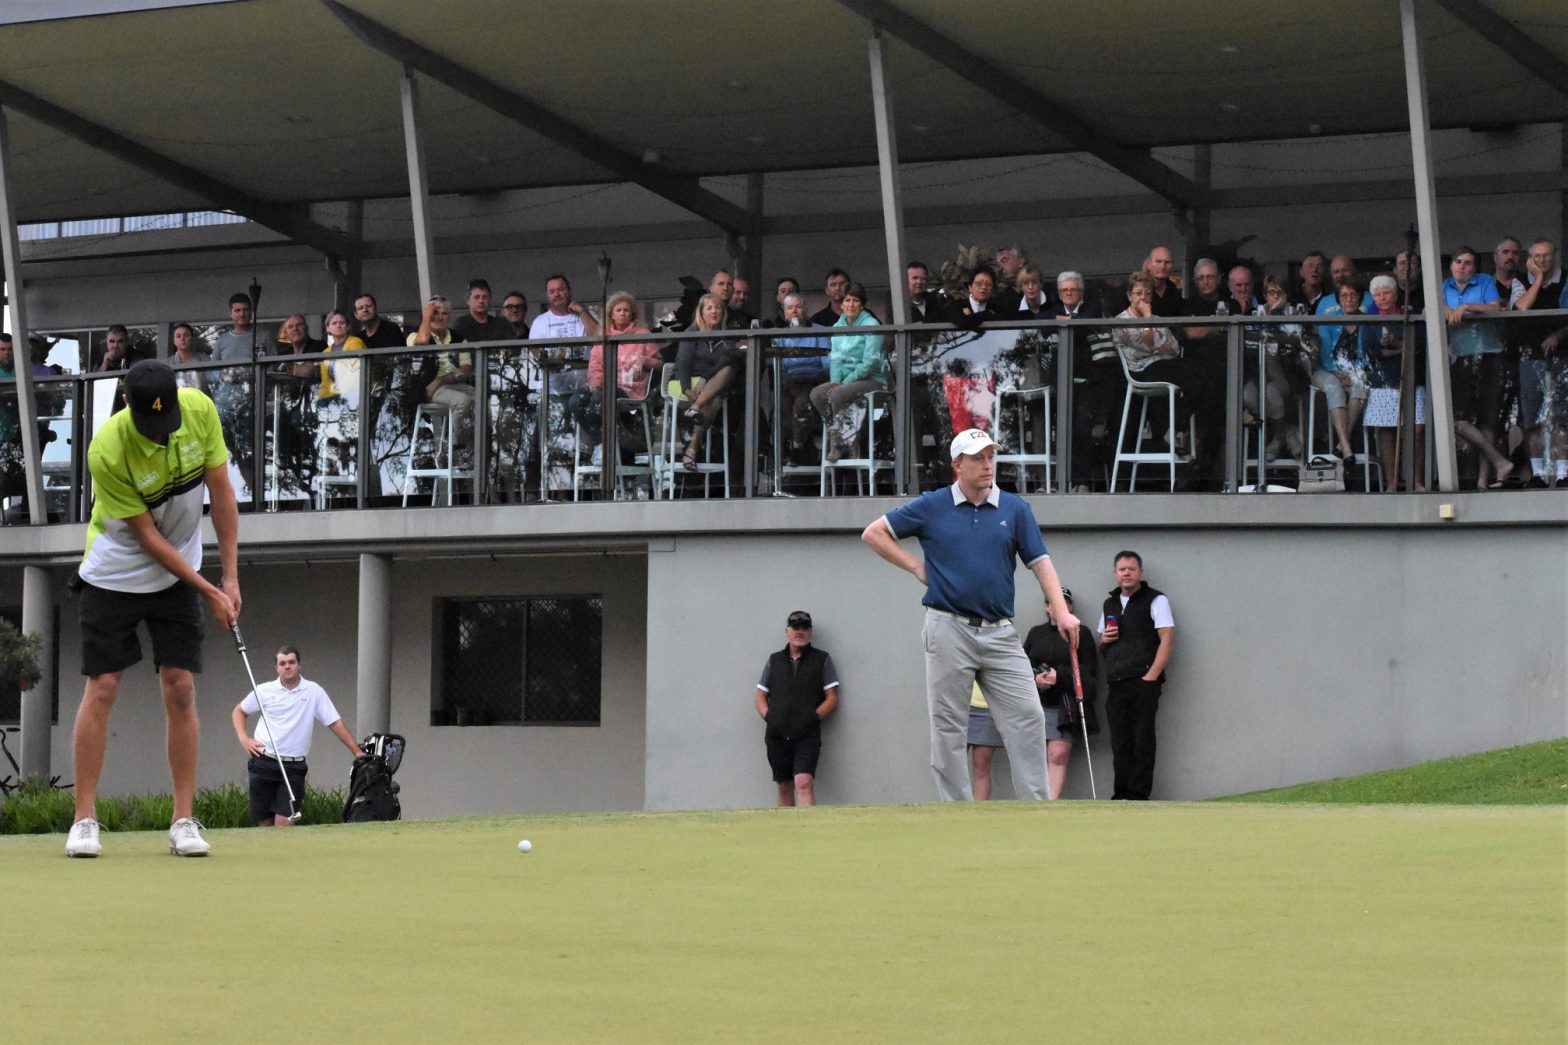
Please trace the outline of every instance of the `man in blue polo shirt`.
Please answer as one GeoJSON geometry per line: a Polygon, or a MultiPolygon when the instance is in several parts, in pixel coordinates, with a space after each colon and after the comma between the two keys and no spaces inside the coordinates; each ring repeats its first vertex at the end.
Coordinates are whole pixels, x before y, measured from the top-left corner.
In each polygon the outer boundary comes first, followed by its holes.
{"type": "Polygon", "coordinates": [[[949,448],[957,481],[949,488],[932,491],[872,522],[861,535],[880,557],[911,573],[926,586],[923,643],[926,654],[927,694],[932,722],[931,762],[941,800],[971,800],[972,794],[966,749],[969,700],[974,682],[982,686],[1009,757],[1016,793],[1020,799],[1045,800],[1048,796],[1043,713],[1032,670],[1012,622],[1016,558],[1033,572],[1051,609],[1051,618],[1066,641],[1076,644],[1080,624],[1061,595],[1061,585],[1030,507],[1017,496],[999,491],[994,485],[996,444],[984,431],[969,429],[957,435],[949,448]],[[899,542],[912,536],[920,539],[925,561],[915,559],[899,542]]]}

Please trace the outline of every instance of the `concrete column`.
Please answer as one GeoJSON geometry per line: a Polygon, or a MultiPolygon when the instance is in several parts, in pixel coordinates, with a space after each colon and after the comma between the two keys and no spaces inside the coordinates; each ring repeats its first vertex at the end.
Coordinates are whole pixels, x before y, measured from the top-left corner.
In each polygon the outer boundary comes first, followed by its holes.
{"type": "Polygon", "coordinates": [[[405,65],[400,82],[400,89],[417,271],[420,290],[421,307],[435,293],[436,277],[433,266],[434,254],[433,230],[428,213],[428,181],[419,115],[418,87],[414,69],[405,65]]]}
{"type": "Polygon", "coordinates": [[[3,262],[10,330],[13,334],[16,386],[30,521],[34,525],[46,522],[46,505],[44,500],[41,467],[41,448],[31,364],[31,350],[27,335],[29,327],[26,315],[18,230],[11,194],[12,170],[10,140],[6,111],[0,106],[0,258],[3,262]]]}
{"type": "Polygon", "coordinates": [[[38,661],[43,676],[21,695],[21,769],[24,777],[37,776],[47,780],[50,774],[51,750],[51,709],[57,681],[54,670],[56,641],[55,610],[50,575],[46,567],[26,566],[23,575],[22,630],[24,634],[38,634],[43,639],[38,661]]]}
{"type": "Polygon", "coordinates": [[[390,692],[392,578],[392,561],[390,555],[366,553],[359,556],[359,581],[357,682],[358,690],[354,728],[359,737],[390,729],[390,692]]]}
{"type": "Polygon", "coordinates": [[[1399,0],[1412,151],[1420,254],[1426,298],[1425,319],[1427,337],[1428,385],[1435,450],[1437,482],[1446,493],[1458,490],[1454,424],[1448,364],[1447,326],[1444,319],[1442,289],[1444,271],[1441,266],[1436,194],[1432,163],[1430,118],[1421,40],[1415,19],[1415,0],[1399,0]]]}

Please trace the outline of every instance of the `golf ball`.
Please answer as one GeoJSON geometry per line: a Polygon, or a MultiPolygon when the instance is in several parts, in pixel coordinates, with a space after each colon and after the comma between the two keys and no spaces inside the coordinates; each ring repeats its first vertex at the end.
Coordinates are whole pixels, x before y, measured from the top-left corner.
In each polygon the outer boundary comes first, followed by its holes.
{"type": "Polygon", "coordinates": [[[518,842],[517,848],[520,852],[527,853],[531,851],[532,847],[532,843],[528,839],[524,839],[518,842]]]}

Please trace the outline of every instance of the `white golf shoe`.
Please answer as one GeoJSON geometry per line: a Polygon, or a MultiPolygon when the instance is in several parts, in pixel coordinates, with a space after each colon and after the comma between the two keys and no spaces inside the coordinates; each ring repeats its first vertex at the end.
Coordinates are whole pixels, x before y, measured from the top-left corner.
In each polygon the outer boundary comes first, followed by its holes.
{"type": "Polygon", "coordinates": [[[194,818],[181,818],[172,823],[169,833],[169,850],[172,855],[191,857],[208,856],[211,846],[201,835],[202,825],[194,818]]]}
{"type": "Polygon", "coordinates": [[[71,857],[94,858],[101,853],[99,834],[100,830],[98,822],[92,818],[85,818],[74,823],[69,832],[65,847],[66,856],[71,857]]]}

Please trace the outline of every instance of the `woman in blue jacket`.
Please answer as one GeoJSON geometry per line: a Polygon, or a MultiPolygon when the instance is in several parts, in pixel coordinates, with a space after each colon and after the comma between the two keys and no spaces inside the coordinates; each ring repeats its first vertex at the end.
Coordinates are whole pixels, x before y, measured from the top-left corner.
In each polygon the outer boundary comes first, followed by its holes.
{"type": "Polygon", "coordinates": [[[852,282],[846,290],[841,304],[842,314],[833,328],[829,381],[812,390],[810,398],[815,409],[828,422],[829,446],[825,448],[826,460],[836,461],[850,455],[861,418],[861,412],[854,408],[868,392],[886,388],[888,374],[884,335],[840,333],[838,329],[880,325],[878,320],[865,310],[866,292],[862,284],[852,282]]]}

